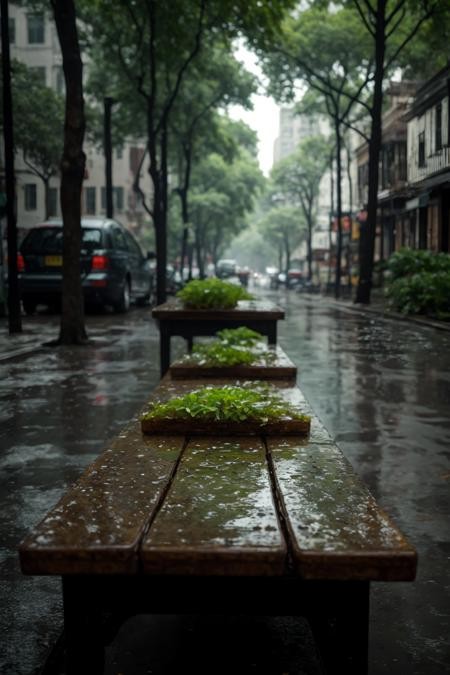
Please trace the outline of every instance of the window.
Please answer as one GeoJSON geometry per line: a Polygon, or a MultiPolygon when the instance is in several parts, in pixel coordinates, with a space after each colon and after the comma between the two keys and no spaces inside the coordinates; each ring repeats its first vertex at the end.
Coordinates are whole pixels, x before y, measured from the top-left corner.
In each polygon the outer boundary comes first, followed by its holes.
{"type": "Polygon", "coordinates": [[[28,43],[31,44],[43,44],[45,40],[44,39],[45,34],[44,27],[44,15],[41,13],[37,13],[33,14],[28,14],[27,17],[28,43]]]}
{"type": "Polygon", "coordinates": [[[123,211],[124,205],[124,191],[123,187],[116,187],[118,188],[114,188],[114,194],[115,208],[119,211],[123,211]]]}
{"type": "Polygon", "coordinates": [[[124,232],[127,244],[128,249],[132,255],[139,257],[137,258],[142,258],[142,253],[140,248],[138,244],[135,240],[133,236],[127,231],[124,232]]]}
{"type": "MultiPolygon", "coordinates": [[[[119,211],[123,211],[124,205],[124,191],[123,187],[113,187],[113,205],[115,210],[119,211]]],[[[106,188],[102,186],[101,191],[101,207],[102,211],[106,211],[106,188]]]]}
{"type": "Polygon", "coordinates": [[[112,236],[113,243],[113,247],[117,249],[127,251],[127,244],[125,238],[124,232],[118,227],[114,227],[111,232],[112,236]]]}
{"type": "Polygon", "coordinates": [[[94,215],[96,212],[96,187],[85,187],[85,210],[86,214],[94,215]]]}
{"type": "Polygon", "coordinates": [[[65,85],[64,74],[62,66],[57,66],[56,68],[55,79],[55,87],[58,94],[64,94],[65,89],[65,85]]]}
{"type": "Polygon", "coordinates": [[[425,163],[425,132],[421,132],[418,136],[418,166],[423,168],[426,164],[425,163]]]}
{"type": "Polygon", "coordinates": [[[9,40],[10,44],[15,44],[16,40],[16,27],[15,18],[9,18],[9,40]]]}
{"type": "Polygon", "coordinates": [[[32,71],[39,83],[45,86],[46,84],[46,70],[45,66],[33,66],[29,69],[32,71]]]}
{"type": "Polygon", "coordinates": [[[442,148],[442,104],[440,103],[436,106],[435,113],[435,150],[437,151],[442,148]]]}
{"type": "Polygon", "coordinates": [[[37,191],[36,184],[27,184],[24,186],[25,206],[25,210],[32,211],[37,209],[37,191]]]}
{"type": "Polygon", "coordinates": [[[58,188],[49,188],[48,197],[48,212],[49,217],[57,216],[58,212],[58,188]]]}
{"type": "Polygon", "coordinates": [[[123,157],[123,147],[118,147],[116,150],[116,158],[118,159],[122,159],[123,157]]]}

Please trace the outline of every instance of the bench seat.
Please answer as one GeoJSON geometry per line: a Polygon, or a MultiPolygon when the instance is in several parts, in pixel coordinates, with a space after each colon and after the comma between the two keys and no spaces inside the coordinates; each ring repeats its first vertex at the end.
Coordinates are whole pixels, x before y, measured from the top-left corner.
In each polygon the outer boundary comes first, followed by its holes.
{"type": "MultiPolygon", "coordinates": [[[[283,437],[143,436],[138,415],[112,442],[20,546],[20,561],[24,574],[63,576],[66,630],[71,647],[69,673],[81,668],[77,651],[80,640],[91,640],[92,654],[96,649],[80,618],[90,607],[96,592],[104,599],[128,602],[133,595],[142,611],[143,597],[148,597],[148,613],[155,613],[160,606],[192,612],[191,600],[197,591],[214,588],[214,598],[222,598],[225,606],[234,589],[234,607],[251,593],[251,607],[263,606],[281,614],[294,606],[306,616],[315,607],[319,643],[326,644],[322,618],[345,612],[345,633],[351,613],[353,626],[368,633],[368,586],[371,581],[411,581],[416,576],[416,552],[353,471],[316,416],[312,415],[311,433],[308,438],[283,437]],[[247,580],[246,591],[238,579],[247,580]]],[[[362,675],[367,667],[367,639],[358,646],[341,638],[343,655],[329,671],[345,666],[346,672],[362,675]]],[[[166,376],[151,398],[158,401],[199,387],[199,381],[174,381],[166,376]]],[[[301,391],[290,382],[278,381],[278,393],[312,413],[301,391]]],[[[230,380],[213,380],[217,385],[230,380]]]]}

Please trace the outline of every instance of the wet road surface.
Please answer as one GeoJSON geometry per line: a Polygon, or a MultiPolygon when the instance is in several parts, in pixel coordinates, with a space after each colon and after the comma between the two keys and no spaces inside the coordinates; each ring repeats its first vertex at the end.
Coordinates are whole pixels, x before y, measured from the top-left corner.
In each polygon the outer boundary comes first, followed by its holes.
{"type": "MultiPolygon", "coordinates": [[[[273,291],[269,296],[285,308],[288,316],[279,328],[279,342],[299,368],[299,383],[314,409],[371,491],[419,551],[418,579],[413,583],[372,584],[370,675],[435,675],[450,672],[450,524],[450,333],[343,309],[319,298],[273,291]]],[[[94,342],[91,347],[49,348],[0,362],[0,385],[1,603],[0,672],[6,675],[36,675],[61,628],[60,585],[56,579],[23,577],[19,569],[16,550],[18,543],[117,432],[144,403],[159,377],[158,334],[146,308],[122,315],[87,316],[87,329],[94,342]]],[[[320,674],[307,626],[300,619],[231,618],[216,616],[207,620],[196,617],[138,617],[126,623],[108,651],[107,675],[180,672],[283,673],[311,675],[320,674]]],[[[48,340],[58,319],[42,316],[26,320],[48,340]]]]}

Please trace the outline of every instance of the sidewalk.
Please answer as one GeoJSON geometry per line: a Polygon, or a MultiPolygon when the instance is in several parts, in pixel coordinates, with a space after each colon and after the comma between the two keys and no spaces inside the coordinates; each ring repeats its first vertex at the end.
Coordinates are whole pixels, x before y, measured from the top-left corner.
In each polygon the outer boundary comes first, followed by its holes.
{"type": "Polygon", "coordinates": [[[380,316],[386,319],[412,323],[431,328],[450,332],[450,322],[443,321],[420,315],[407,315],[393,311],[388,307],[385,299],[381,291],[373,291],[370,305],[366,305],[354,302],[351,298],[337,300],[331,296],[324,295],[318,296],[331,304],[350,311],[368,313],[380,316]]]}

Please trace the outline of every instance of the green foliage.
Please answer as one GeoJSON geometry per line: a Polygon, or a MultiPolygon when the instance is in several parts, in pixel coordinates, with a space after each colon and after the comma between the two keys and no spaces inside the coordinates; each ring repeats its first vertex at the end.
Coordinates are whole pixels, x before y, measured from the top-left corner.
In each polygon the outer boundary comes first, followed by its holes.
{"type": "Polygon", "coordinates": [[[172,419],[185,420],[194,419],[208,422],[212,421],[229,422],[242,422],[248,420],[257,421],[261,423],[283,419],[310,420],[309,416],[303,414],[296,408],[272,391],[268,385],[256,387],[252,382],[252,388],[241,386],[228,385],[220,387],[209,386],[172,399],[164,403],[156,403],[151,410],[143,415],[143,419],[172,419]]]}
{"type": "Polygon", "coordinates": [[[42,179],[47,179],[58,172],[63,149],[64,103],[63,98],[43,83],[36,71],[13,59],[11,73],[14,122],[14,140],[16,148],[22,150],[27,167],[42,179]]]}
{"type": "Polygon", "coordinates": [[[222,329],[216,333],[217,337],[225,344],[232,346],[252,346],[264,339],[264,336],[258,332],[243,326],[235,329],[222,329]]]}
{"type": "Polygon", "coordinates": [[[183,302],[186,307],[196,309],[230,309],[235,308],[239,300],[249,300],[254,298],[245,289],[240,286],[214,278],[190,281],[184,288],[178,291],[177,295],[183,302]]]}
{"type": "Polygon", "coordinates": [[[450,255],[443,253],[433,253],[429,251],[404,249],[393,254],[386,265],[389,276],[385,293],[391,307],[402,313],[409,314],[425,314],[446,320],[450,320],[450,255]]]}
{"type": "Polygon", "coordinates": [[[256,361],[258,357],[257,354],[249,349],[227,345],[219,341],[208,344],[199,344],[194,346],[192,355],[186,360],[193,361],[201,366],[205,366],[222,367],[227,366],[250,365],[256,361]]]}
{"type": "Polygon", "coordinates": [[[403,248],[391,255],[385,266],[391,280],[398,279],[410,275],[426,272],[450,272],[450,255],[445,253],[434,253],[428,250],[418,250],[403,248]]]}
{"type": "Polygon", "coordinates": [[[268,351],[263,343],[263,335],[246,327],[241,327],[236,329],[224,329],[217,332],[217,339],[207,344],[198,344],[194,346],[193,354],[187,357],[186,361],[193,361],[199,365],[204,366],[221,367],[226,366],[249,365],[259,362],[266,363],[272,362],[276,357],[275,351],[268,351]]]}

